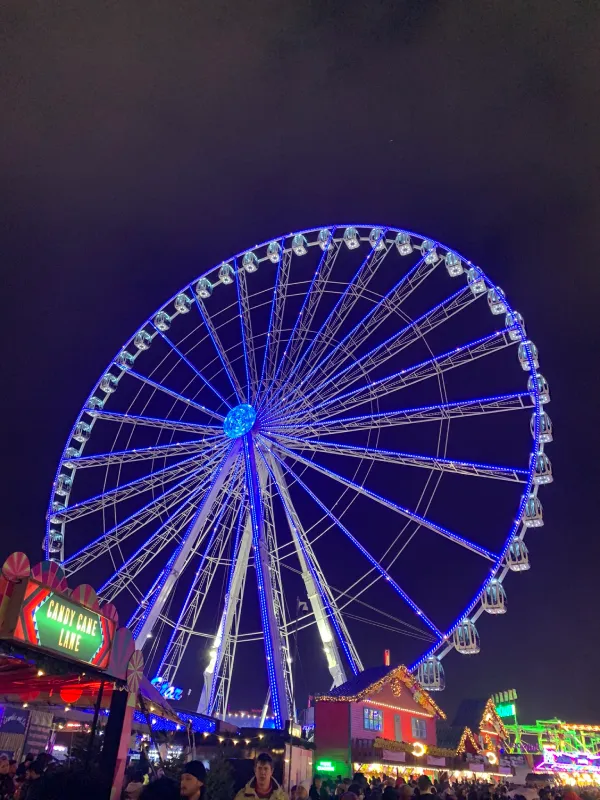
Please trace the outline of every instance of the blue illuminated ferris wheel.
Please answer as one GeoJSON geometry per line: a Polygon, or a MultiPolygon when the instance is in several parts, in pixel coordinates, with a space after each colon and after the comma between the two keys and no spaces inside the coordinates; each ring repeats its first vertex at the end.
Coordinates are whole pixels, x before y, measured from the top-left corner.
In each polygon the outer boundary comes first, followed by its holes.
{"type": "Polygon", "coordinates": [[[353,632],[361,626],[379,624],[391,635],[402,637],[419,681],[431,691],[445,688],[441,659],[453,649],[464,655],[479,652],[478,616],[506,612],[505,577],[529,568],[525,531],[544,525],[538,487],[553,480],[545,445],[552,440],[552,424],[543,406],[551,399],[534,344],[527,338],[523,319],[481,269],[438,242],[394,227],[347,225],[307,230],[268,241],[221,263],[184,287],[138,329],[110,363],[87,400],[68,437],[52,489],[44,544],[48,558],[61,562],[67,574],[94,582],[101,599],[132,608],[129,623],[155,674],[173,687],[189,653],[201,667],[199,711],[225,717],[234,683],[247,681],[243,648],[261,645],[265,655],[264,693],[278,726],[295,717],[292,639],[302,630],[322,657],[335,687],[363,668],[353,632]],[[447,579],[443,604],[426,588],[447,579]]]}

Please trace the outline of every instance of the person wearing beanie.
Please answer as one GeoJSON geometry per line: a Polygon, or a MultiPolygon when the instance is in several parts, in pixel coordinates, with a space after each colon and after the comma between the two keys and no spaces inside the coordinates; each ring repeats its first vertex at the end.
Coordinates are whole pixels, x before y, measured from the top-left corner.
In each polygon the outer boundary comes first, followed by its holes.
{"type": "Polygon", "coordinates": [[[235,800],[287,800],[287,796],[273,776],[273,764],[271,756],[266,753],[262,753],[255,759],[254,772],[254,778],[243,788],[236,795],[235,800]]]}
{"type": "Polygon", "coordinates": [[[185,765],[182,771],[180,782],[180,795],[187,800],[201,800],[206,780],[206,770],[203,763],[197,760],[192,760],[185,765]]]}

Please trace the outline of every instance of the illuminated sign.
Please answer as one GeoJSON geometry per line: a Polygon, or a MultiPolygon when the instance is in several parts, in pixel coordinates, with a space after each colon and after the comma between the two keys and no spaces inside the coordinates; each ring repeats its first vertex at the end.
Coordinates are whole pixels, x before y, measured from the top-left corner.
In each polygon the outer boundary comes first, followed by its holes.
{"type": "Polygon", "coordinates": [[[591,753],[579,752],[561,752],[546,747],[543,752],[543,759],[535,765],[535,772],[553,771],[574,773],[578,772],[600,774],[600,755],[595,755],[591,753]]]}
{"type": "Polygon", "coordinates": [[[162,677],[156,676],[151,682],[163,697],[170,700],[178,700],[182,699],[183,693],[183,689],[178,687],[171,686],[168,681],[164,680],[162,677]]]}
{"type": "Polygon", "coordinates": [[[502,718],[512,717],[516,716],[516,707],[514,703],[502,703],[497,705],[496,706],[496,711],[498,715],[502,718]]]}
{"type": "Polygon", "coordinates": [[[30,579],[27,583],[12,636],[14,639],[93,666],[99,669],[104,669],[108,666],[115,629],[115,623],[102,615],[83,606],[39,583],[30,579]]]}
{"type": "Polygon", "coordinates": [[[331,761],[319,761],[315,768],[317,772],[328,772],[332,773],[335,772],[335,768],[331,761]]]}

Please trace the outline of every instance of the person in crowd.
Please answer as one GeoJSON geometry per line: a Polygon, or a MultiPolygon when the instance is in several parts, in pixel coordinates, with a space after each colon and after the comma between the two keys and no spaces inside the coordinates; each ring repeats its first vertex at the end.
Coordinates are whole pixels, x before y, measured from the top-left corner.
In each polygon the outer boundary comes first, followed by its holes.
{"type": "Polygon", "coordinates": [[[43,783],[42,778],[44,774],[44,767],[42,763],[35,759],[29,766],[26,772],[26,778],[22,793],[20,795],[20,800],[42,800],[43,796],[43,783]]]}
{"type": "Polygon", "coordinates": [[[311,787],[309,791],[309,796],[310,800],[320,800],[320,792],[322,785],[322,780],[319,776],[315,776],[312,783],[311,787]]]}
{"type": "Polygon", "coordinates": [[[419,791],[419,797],[423,797],[425,795],[435,795],[433,785],[431,779],[426,775],[420,775],[417,781],[417,787],[419,791]]]}
{"type": "Polygon", "coordinates": [[[124,794],[125,800],[139,800],[142,791],[144,787],[144,777],[141,771],[134,767],[130,767],[127,772],[124,783],[124,794]]]}
{"type": "Polygon", "coordinates": [[[0,796],[1,800],[8,800],[13,797],[15,790],[15,786],[13,778],[10,774],[10,770],[9,759],[5,756],[0,756],[0,796]]]}
{"type": "Polygon", "coordinates": [[[338,782],[336,787],[335,794],[336,798],[341,798],[348,790],[348,785],[343,779],[338,782]]]}
{"type": "Polygon", "coordinates": [[[296,800],[296,795],[298,787],[299,786],[295,785],[291,787],[290,792],[290,800],[296,800]]]}
{"type": "Polygon", "coordinates": [[[181,797],[180,793],[180,789],[176,782],[170,778],[162,776],[144,786],[139,800],[177,800],[181,797]]]}
{"type": "Polygon", "coordinates": [[[254,778],[249,781],[248,784],[237,793],[235,800],[247,800],[252,797],[255,800],[263,800],[267,798],[270,800],[287,800],[287,796],[279,784],[273,776],[273,762],[271,756],[266,753],[262,753],[255,759],[254,772],[254,778]]]}
{"type": "Polygon", "coordinates": [[[16,760],[15,759],[11,759],[10,761],[9,759],[9,772],[10,776],[14,779],[15,776],[17,771],[17,767],[18,765],[16,760]]]}
{"type": "Polygon", "coordinates": [[[389,785],[386,785],[383,791],[382,800],[398,800],[398,794],[395,788],[389,785]]]}
{"type": "Polygon", "coordinates": [[[185,765],[182,771],[180,782],[180,795],[187,800],[202,800],[205,791],[206,777],[206,769],[203,763],[198,760],[192,760],[185,765]]]}
{"type": "Polygon", "coordinates": [[[301,784],[296,787],[296,800],[308,800],[309,795],[308,790],[305,785],[301,784]]]}
{"type": "Polygon", "coordinates": [[[352,782],[349,786],[347,792],[348,793],[356,795],[358,800],[364,800],[365,796],[365,792],[362,784],[358,782],[352,782]]]}

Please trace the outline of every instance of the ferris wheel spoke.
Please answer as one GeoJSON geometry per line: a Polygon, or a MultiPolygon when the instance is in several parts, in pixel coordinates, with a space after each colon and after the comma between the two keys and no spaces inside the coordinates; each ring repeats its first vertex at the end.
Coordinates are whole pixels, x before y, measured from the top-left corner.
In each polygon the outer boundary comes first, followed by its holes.
{"type": "Polygon", "coordinates": [[[222,494],[220,507],[213,521],[205,526],[206,531],[210,530],[210,534],[181,610],[168,642],[163,652],[156,674],[170,683],[174,681],[186,648],[189,643],[192,633],[196,626],[210,588],[222,558],[229,531],[229,525],[237,510],[235,500],[231,502],[230,492],[239,480],[240,472],[239,462],[222,494]]]}
{"type": "MultiPolygon", "coordinates": [[[[327,507],[310,489],[298,475],[277,455],[273,454],[282,466],[292,475],[294,479],[307,493],[337,527],[346,536],[392,588],[409,606],[412,610],[439,639],[443,639],[443,634],[437,627],[380,564],[327,507]]],[[[353,488],[358,486],[354,483],[353,488]]]]}
{"type": "Polygon", "coordinates": [[[259,408],[261,407],[263,391],[266,392],[271,385],[275,375],[283,325],[285,305],[287,295],[292,255],[292,250],[285,250],[281,248],[277,270],[275,291],[272,303],[260,378],[255,404],[259,408]]]}
{"type": "MultiPolygon", "coordinates": [[[[142,476],[122,485],[65,508],[55,515],[59,522],[69,522],[80,517],[93,513],[108,506],[126,500],[150,490],[168,481],[175,480],[183,474],[192,474],[198,471],[205,454],[194,454],[175,464],[142,476]]],[[[210,448],[212,450],[216,447],[221,448],[225,445],[221,443],[210,448]]]]}
{"type": "Polygon", "coordinates": [[[329,586],[321,570],[309,540],[305,532],[291,498],[280,464],[272,454],[266,454],[260,449],[260,455],[270,474],[272,483],[282,503],[293,539],[307,594],[327,658],[329,670],[335,685],[340,685],[346,681],[346,676],[329,622],[333,624],[340,643],[354,675],[363,670],[363,666],[329,586]]]}
{"type": "Polygon", "coordinates": [[[233,441],[227,449],[219,464],[213,471],[208,488],[199,504],[193,517],[175,552],[160,576],[157,585],[145,596],[143,604],[143,612],[138,616],[133,633],[135,640],[139,639],[143,642],[151,631],[162,612],[163,608],[173,589],[179,575],[186,564],[199,539],[214,506],[238,460],[240,449],[239,441],[233,441]]]}
{"type": "Polygon", "coordinates": [[[197,439],[176,443],[168,444],[110,452],[87,456],[83,455],[73,456],[63,461],[64,465],[79,469],[92,467],[122,464],[157,458],[169,458],[175,456],[183,456],[213,449],[216,442],[220,441],[224,444],[224,437],[219,434],[201,439],[197,439]]]}
{"type": "Polygon", "coordinates": [[[349,409],[369,402],[373,402],[384,396],[420,382],[440,375],[450,370],[470,363],[477,359],[491,355],[506,347],[512,346],[516,343],[508,337],[507,329],[505,329],[466,344],[377,380],[365,387],[358,387],[343,394],[318,404],[307,415],[297,415],[287,421],[297,423],[308,419],[314,422],[322,420],[326,413],[327,419],[349,409]]]}
{"type": "Polygon", "coordinates": [[[67,575],[73,574],[101,556],[110,552],[112,547],[118,546],[131,536],[151,522],[166,513],[187,494],[191,493],[197,485],[206,483],[211,474],[218,459],[223,457],[224,448],[204,464],[198,472],[188,475],[138,510],[75,553],[63,562],[63,567],[67,575]]]}
{"type": "MultiPolygon", "coordinates": [[[[425,335],[468,307],[478,299],[466,288],[461,288],[455,293],[378,345],[340,371],[328,377],[296,402],[296,407],[304,408],[323,403],[357,381],[367,376],[376,368],[421,339],[425,335]]],[[[285,410],[290,417],[295,411],[291,402],[285,410]]]]}
{"type": "Polygon", "coordinates": [[[232,548],[232,557],[229,571],[223,611],[217,632],[210,651],[210,659],[204,671],[204,687],[198,709],[200,713],[216,714],[223,713],[227,707],[227,701],[231,679],[231,674],[239,630],[241,606],[247,572],[251,546],[252,534],[246,496],[244,491],[240,504],[235,539],[232,548]]]}
{"type": "Polygon", "coordinates": [[[247,384],[247,402],[253,405],[258,389],[258,375],[249,301],[245,269],[237,269],[236,274],[236,282],[241,331],[242,344],[247,384]]]}
{"type": "Polygon", "coordinates": [[[310,332],[312,323],[319,306],[320,302],[324,295],[324,291],[341,248],[341,242],[333,240],[333,230],[328,241],[304,298],[300,311],[295,321],[293,328],[278,365],[271,385],[267,385],[266,390],[258,406],[260,410],[272,395],[276,389],[281,387],[286,380],[289,372],[295,365],[296,360],[310,332]]]}
{"type": "Polygon", "coordinates": [[[281,726],[286,713],[292,719],[292,709],[288,707],[288,697],[283,662],[282,649],[275,611],[269,563],[269,556],[265,532],[263,499],[259,474],[257,468],[254,442],[245,434],[243,442],[246,470],[246,481],[249,503],[255,559],[258,593],[262,624],[269,685],[276,724],[281,726]]]}
{"type": "Polygon", "coordinates": [[[98,594],[105,602],[112,601],[123,589],[134,586],[138,576],[142,571],[153,559],[157,555],[167,548],[173,541],[177,542],[180,532],[188,522],[190,517],[194,512],[193,502],[201,492],[206,483],[206,481],[192,491],[185,500],[151,535],[114,573],[98,590],[98,594]]]}
{"type": "Polygon", "coordinates": [[[461,418],[494,413],[531,409],[534,405],[529,392],[520,392],[477,399],[473,399],[364,415],[329,419],[318,422],[305,422],[301,424],[274,424],[265,426],[265,430],[269,435],[316,436],[349,433],[362,430],[376,430],[387,427],[428,422],[437,422],[448,419],[461,418]]]}
{"type": "Polygon", "coordinates": [[[242,403],[244,394],[231,364],[228,358],[227,353],[221,342],[216,329],[203,301],[194,293],[195,303],[203,322],[209,333],[212,342],[222,365],[224,371],[232,387],[238,403],[242,403]]]}
{"type": "Polygon", "coordinates": [[[224,417],[216,412],[209,409],[205,406],[196,402],[161,384],[147,377],[142,375],[131,369],[126,369],[123,374],[129,375],[153,388],[166,394],[173,398],[182,402],[189,406],[205,413],[223,422],[224,417]]]}
{"type": "Polygon", "coordinates": [[[398,281],[348,334],[341,339],[310,371],[290,394],[291,398],[301,393],[304,386],[312,384],[318,387],[322,384],[319,381],[327,377],[328,372],[332,371],[337,373],[340,368],[354,353],[377,329],[385,320],[398,311],[402,304],[412,293],[438,266],[440,260],[431,261],[424,255],[411,270],[398,281]],[[335,355],[335,360],[328,371],[325,367],[335,355]],[[320,374],[321,378],[310,379],[320,374]]]}
{"type": "Polygon", "coordinates": [[[267,445],[271,444],[278,451],[324,475],[394,511],[413,522],[436,533],[487,559],[494,562],[498,561],[498,556],[485,548],[472,542],[464,537],[460,536],[420,515],[415,513],[372,491],[334,472],[312,460],[308,459],[277,442],[264,440],[267,445]]]}
{"type": "Polygon", "coordinates": [[[211,382],[207,380],[204,376],[192,363],[187,357],[170,339],[170,338],[153,323],[151,324],[166,343],[178,356],[194,373],[218,398],[226,407],[231,408],[231,406],[228,402],[214,386],[211,382]]]}
{"type": "Polygon", "coordinates": [[[342,325],[360,298],[383,261],[392,248],[385,245],[385,237],[386,229],[383,229],[380,237],[364,259],[355,275],[348,284],[325,321],[291,371],[287,380],[279,389],[271,405],[274,406],[281,403],[286,394],[286,387],[290,385],[292,378],[296,379],[295,385],[322,357],[335,338],[342,325]],[[378,249],[380,240],[384,240],[384,246],[378,249]]]}
{"type": "Polygon", "coordinates": [[[105,410],[89,409],[84,412],[96,419],[152,427],[156,427],[161,429],[194,433],[198,435],[203,434],[208,436],[222,433],[222,427],[210,426],[179,420],[171,420],[163,418],[148,417],[126,413],[114,412],[105,410]]]}
{"type": "Polygon", "coordinates": [[[527,469],[462,461],[439,457],[434,457],[361,446],[344,445],[339,443],[279,435],[271,437],[278,442],[300,451],[322,452],[333,455],[347,456],[405,466],[432,469],[445,472],[464,475],[502,480],[512,482],[525,483],[528,473],[527,469]]]}

